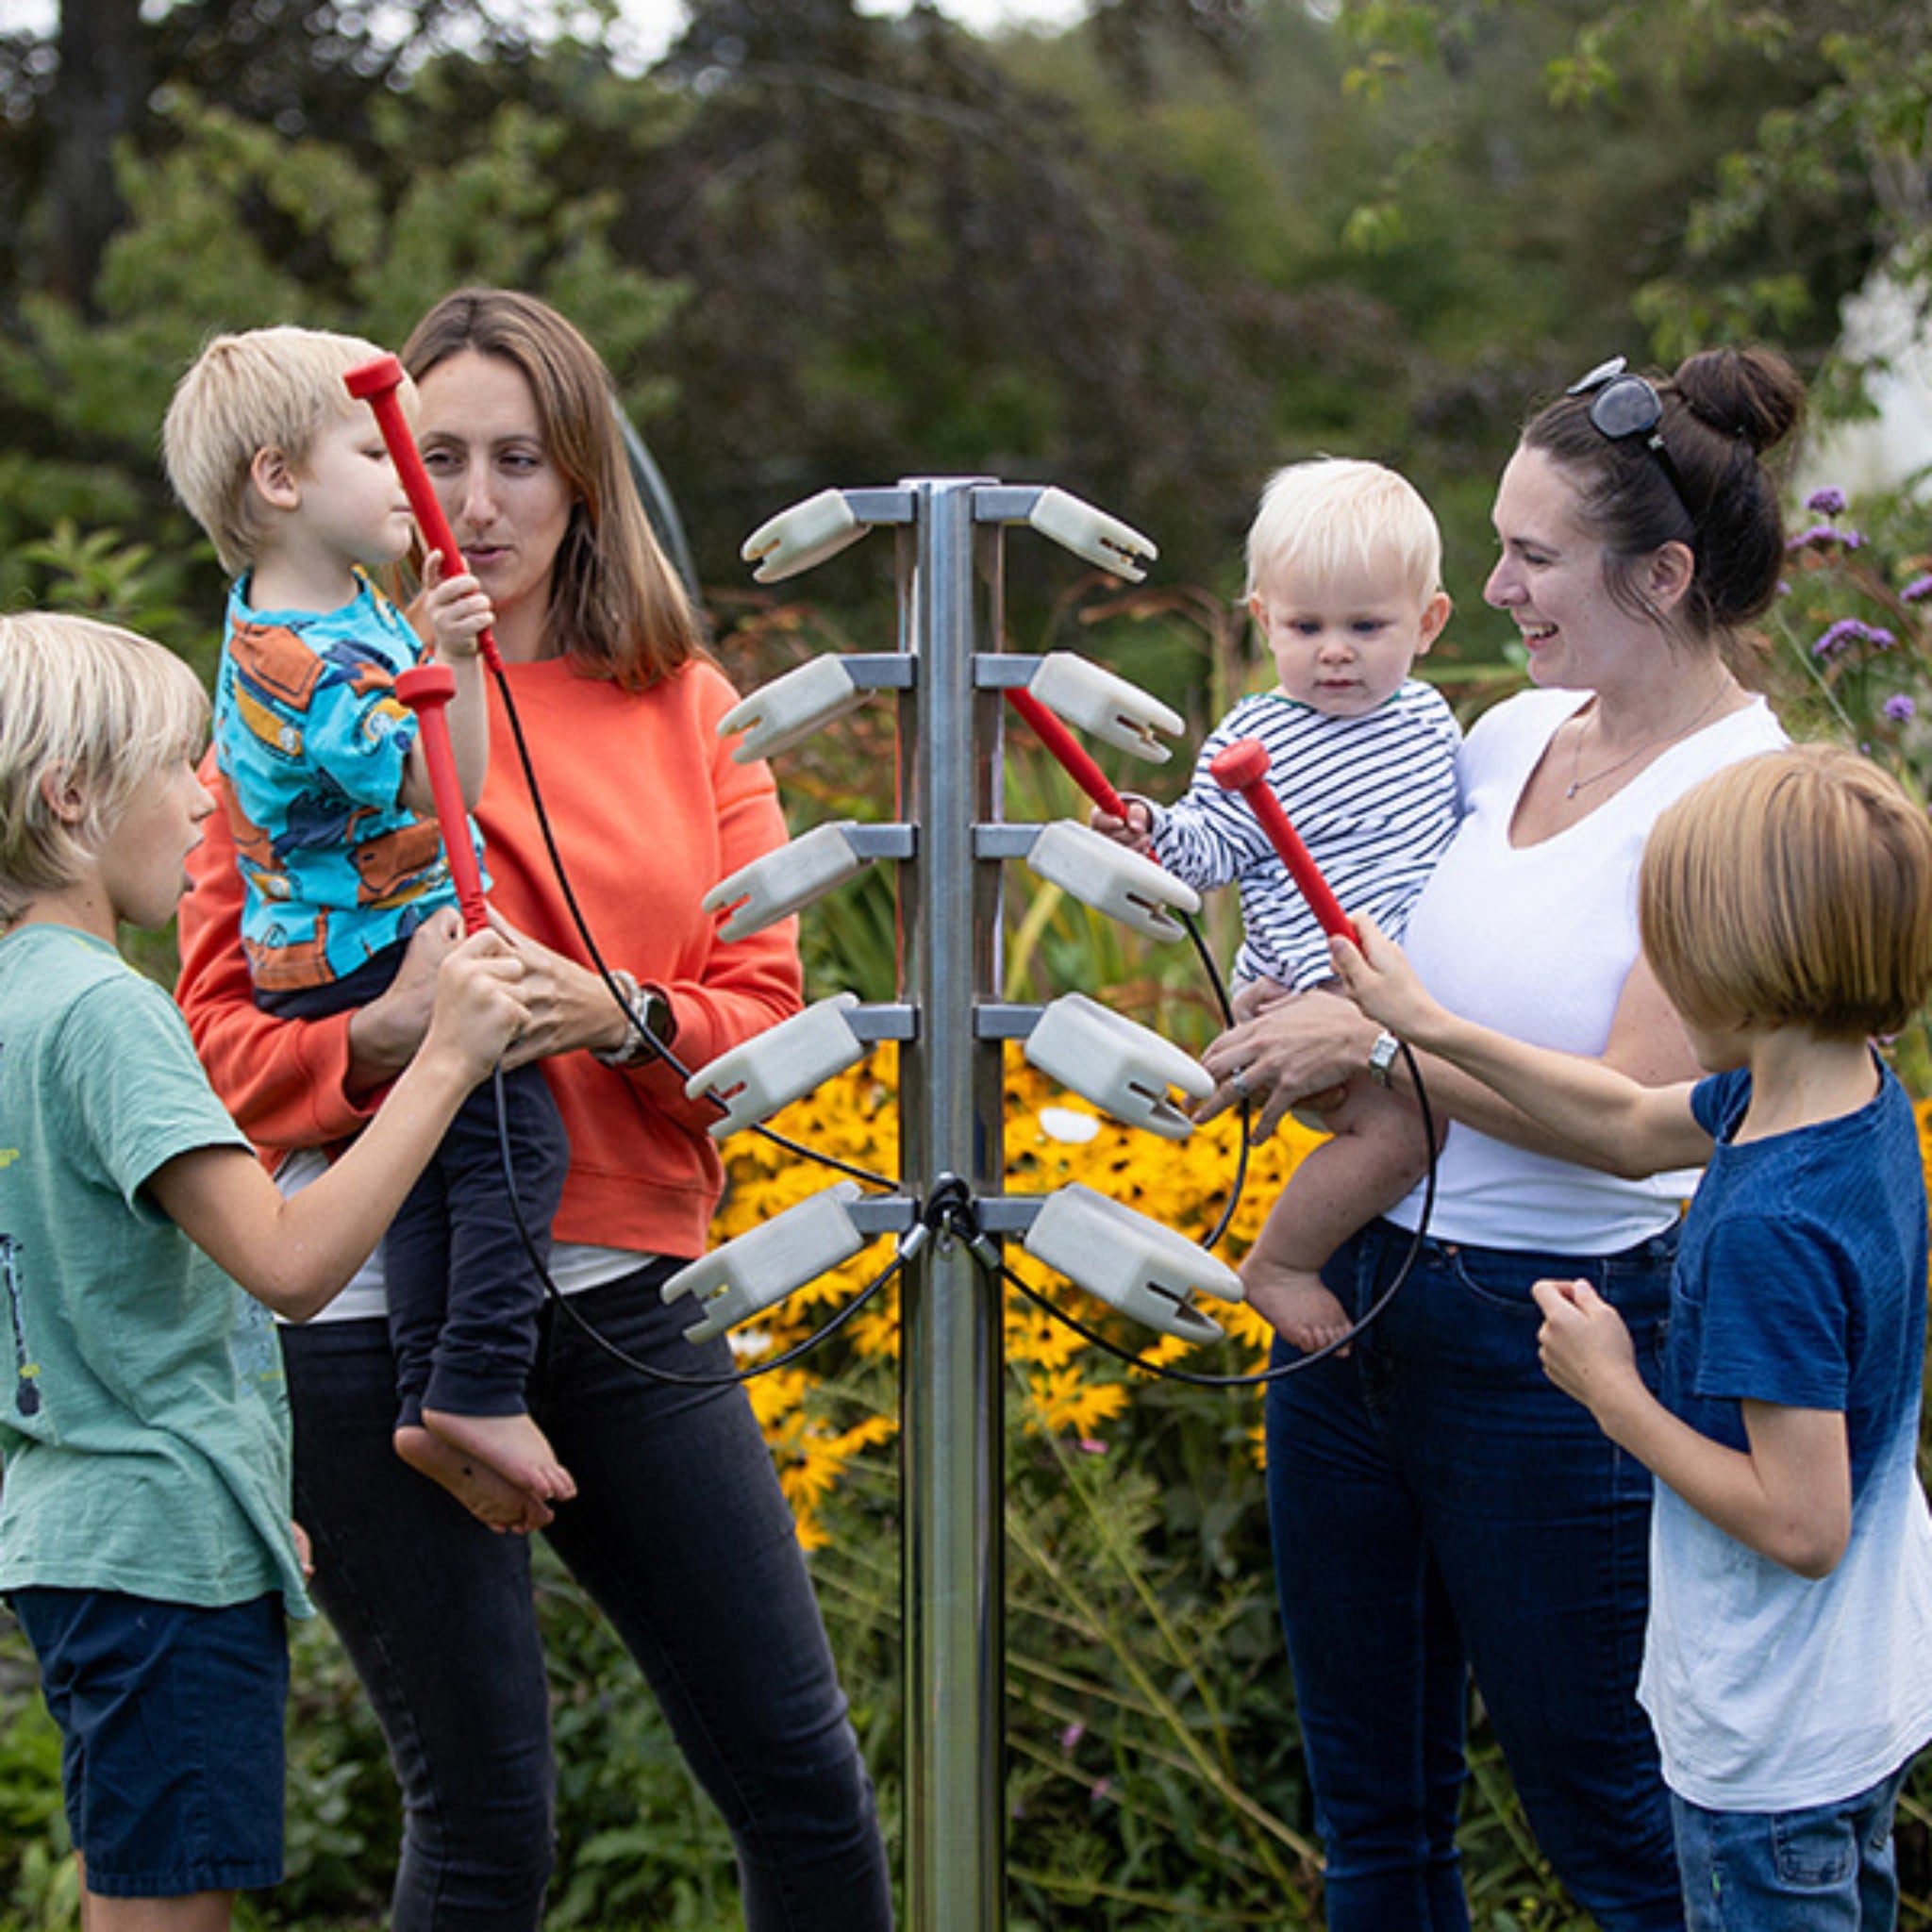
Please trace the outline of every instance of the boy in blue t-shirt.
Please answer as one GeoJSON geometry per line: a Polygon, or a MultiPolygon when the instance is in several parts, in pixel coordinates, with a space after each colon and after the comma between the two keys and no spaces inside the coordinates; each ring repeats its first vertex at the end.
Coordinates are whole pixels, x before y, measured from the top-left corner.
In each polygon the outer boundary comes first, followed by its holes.
{"type": "Polygon", "coordinates": [[[1888,775],[1846,750],[1813,745],[1744,760],[1705,781],[1661,816],[1646,846],[1639,891],[1643,951],[1709,1076],[1694,1085],[1648,1089],[1598,1063],[1531,1048],[1452,1017],[1428,998],[1396,947],[1369,926],[1361,949],[1335,947],[1343,984],[1366,1013],[1490,1086],[1538,1122],[1624,1174],[1709,1163],[1684,1222],[1658,1398],[1647,1389],[1620,1316],[1583,1281],[1538,1283],[1544,1369],[1658,1478],[1652,1546],[1652,1597],[1640,1693],[1660,1740],[1691,1932],[1826,1925],[1890,1927],[1898,1897],[1890,1824],[1912,1757],[1932,1734],[1932,1523],[1916,1470],[1926,1324],[1927,1205],[1912,1107],[1869,1042],[1904,1028],[1932,993],[1932,823],[1888,775]]]}
{"type": "MultiPolygon", "coordinates": [[[[415,633],[364,573],[406,555],[413,530],[408,501],[370,409],[348,394],[343,376],[379,353],[358,338],[283,325],[213,339],[181,380],[167,414],[162,441],[171,482],[235,576],[215,691],[214,750],[246,892],[241,930],[260,1007],[291,1019],[317,1018],[365,1005],[388,989],[418,927],[455,900],[413,714],[394,696],[394,678],[425,656],[415,633]]],[[[540,1524],[575,1486],[525,1404],[543,1291],[540,1270],[568,1162],[568,1139],[540,1065],[527,1064],[474,1095],[385,1240],[383,1260],[398,1388],[397,1452],[466,1500],[475,1457],[524,1495],[510,1527],[540,1524]],[[504,1183],[497,1094],[517,1186],[513,1201],[504,1183]]],[[[465,801],[474,810],[488,768],[488,716],[477,651],[491,608],[473,576],[442,580],[441,557],[429,558],[424,610],[437,650],[458,678],[447,719],[465,801]]]]}
{"type": "Polygon", "coordinates": [[[225,1927],[233,1891],[281,1877],[284,1614],[310,1615],[291,1502],[287,1398],[270,1311],[302,1321],[324,1306],[359,1267],[469,1091],[527,1017],[513,990],[523,966],[498,936],[480,934],[442,964],[431,1033],[363,1136],[312,1189],[284,1202],[207,1082],[173,1001],[119,957],[118,924],[164,925],[185,885],[184,862],[214,804],[192,767],[208,704],[188,666],[148,640],[75,616],[0,616],[0,1276],[8,1307],[0,1391],[0,1584],[40,1661],[44,1697],[63,1737],[63,1786],[90,1932],[127,1926],[225,1927]]]}

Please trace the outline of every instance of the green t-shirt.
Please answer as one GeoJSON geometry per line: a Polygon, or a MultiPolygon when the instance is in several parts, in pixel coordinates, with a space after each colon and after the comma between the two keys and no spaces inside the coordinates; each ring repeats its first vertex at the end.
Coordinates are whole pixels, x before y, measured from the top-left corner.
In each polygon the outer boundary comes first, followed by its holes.
{"type": "Polygon", "coordinates": [[[32,924],[0,939],[0,1590],[35,1585],[111,1591],[212,1608],[280,1590],[291,1613],[310,1614],[291,1532],[290,1428],[280,1354],[271,1319],[161,1213],[142,1186],[168,1160],[190,1150],[248,1144],[209,1088],[178,1009],[104,941],[68,927],[32,924]]]}

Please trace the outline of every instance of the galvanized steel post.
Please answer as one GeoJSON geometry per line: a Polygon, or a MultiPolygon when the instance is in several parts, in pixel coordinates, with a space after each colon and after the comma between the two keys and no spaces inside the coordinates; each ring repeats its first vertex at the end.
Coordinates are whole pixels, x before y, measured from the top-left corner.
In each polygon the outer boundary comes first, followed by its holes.
{"type": "MultiPolygon", "coordinates": [[[[1003,1429],[1001,1285],[958,1241],[940,1239],[914,1257],[904,1276],[901,1369],[906,1718],[906,1909],[911,1932],[996,1932],[1004,1923],[1003,1429]]],[[[899,868],[900,991],[918,1009],[917,1037],[900,1049],[903,1185],[923,1200],[947,1176],[958,1176],[977,1196],[999,1192],[1003,1179],[1001,1044],[975,1037],[976,1004],[999,997],[1000,865],[975,856],[974,826],[1001,816],[1001,697],[974,687],[974,653],[997,648],[1003,537],[998,524],[974,521],[975,479],[913,480],[914,518],[897,533],[901,648],[918,655],[917,675],[900,698],[898,817],[918,829],[915,858],[899,868]]]]}

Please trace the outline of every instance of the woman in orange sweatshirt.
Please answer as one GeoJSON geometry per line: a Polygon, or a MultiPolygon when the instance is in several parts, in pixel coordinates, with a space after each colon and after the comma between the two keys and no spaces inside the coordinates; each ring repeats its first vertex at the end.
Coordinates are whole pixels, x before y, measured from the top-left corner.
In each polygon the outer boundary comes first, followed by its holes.
{"type": "MultiPolygon", "coordinates": [[[[397,1932],[534,1932],[552,1858],[555,1776],[526,1538],[508,1531],[541,1528],[651,1681],[687,1758],[731,1827],[751,1932],[869,1932],[891,1924],[890,1890],[874,1805],[790,1516],[742,1389],[674,1387],[622,1366],[569,1313],[629,1356],[679,1376],[730,1374],[728,1345],[689,1346],[657,1291],[675,1267],[703,1252],[723,1174],[706,1128],[715,1110],[692,1104],[588,963],[492,688],[492,764],[479,808],[495,911],[524,938],[530,1022],[518,1054],[543,1061],[573,1146],[550,1268],[571,1308],[548,1307],[528,1407],[576,1481],[577,1496],[550,1508],[454,1452],[426,1478],[392,1452],[394,1382],[378,1272],[366,1270],[321,1321],[283,1331],[295,1428],[297,1515],[315,1543],[315,1587],[380,1717],[404,1794],[404,1833],[393,1907],[397,1932]]],[[[576,329],[540,301],[504,291],[467,290],[436,304],[403,351],[420,394],[419,441],[460,551],[494,606],[494,628],[563,866],[601,952],[686,1066],[697,1067],[797,1008],[801,977],[790,925],[724,945],[698,900],[710,886],[786,838],[769,771],[731,760],[714,728],[736,694],[702,651],[694,613],[651,533],[625,467],[608,372],[576,329]]],[[[454,912],[423,929],[390,992],[332,1020],[284,1022],[258,1009],[238,934],[242,888],[220,814],[192,863],[195,886],[182,908],[180,1000],[218,1092],[291,1186],[319,1169],[323,1148],[355,1135],[422,1037],[436,962],[457,937],[454,912]]]]}

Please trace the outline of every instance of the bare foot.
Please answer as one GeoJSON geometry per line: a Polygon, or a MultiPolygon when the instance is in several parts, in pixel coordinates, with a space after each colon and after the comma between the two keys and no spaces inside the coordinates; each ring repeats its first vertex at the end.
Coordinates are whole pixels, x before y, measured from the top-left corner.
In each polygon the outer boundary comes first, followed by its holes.
{"type": "Polygon", "coordinates": [[[454,1448],[487,1464],[511,1485],[547,1503],[569,1499],[576,1493],[574,1480],[557,1457],[542,1430],[527,1413],[483,1416],[424,1408],[423,1423],[431,1433],[454,1448]]]}
{"type": "Polygon", "coordinates": [[[1252,1260],[1241,1272],[1247,1300],[1291,1346],[1310,1354],[1341,1339],[1352,1324],[1341,1302],[1323,1285],[1320,1275],[1303,1271],[1253,1266],[1252,1260]]]}
{"type": "Polygon", "coordinates": [[[512,1484],[491,1468],[443,1441],[420,1424],[398,1426],[393,1437],[395,1451],[409,1466],[440,1484],[483,1524],[499,1533],[525,1534],[548,1525],[555,1518],[544,1501],[512,1484]]]}

